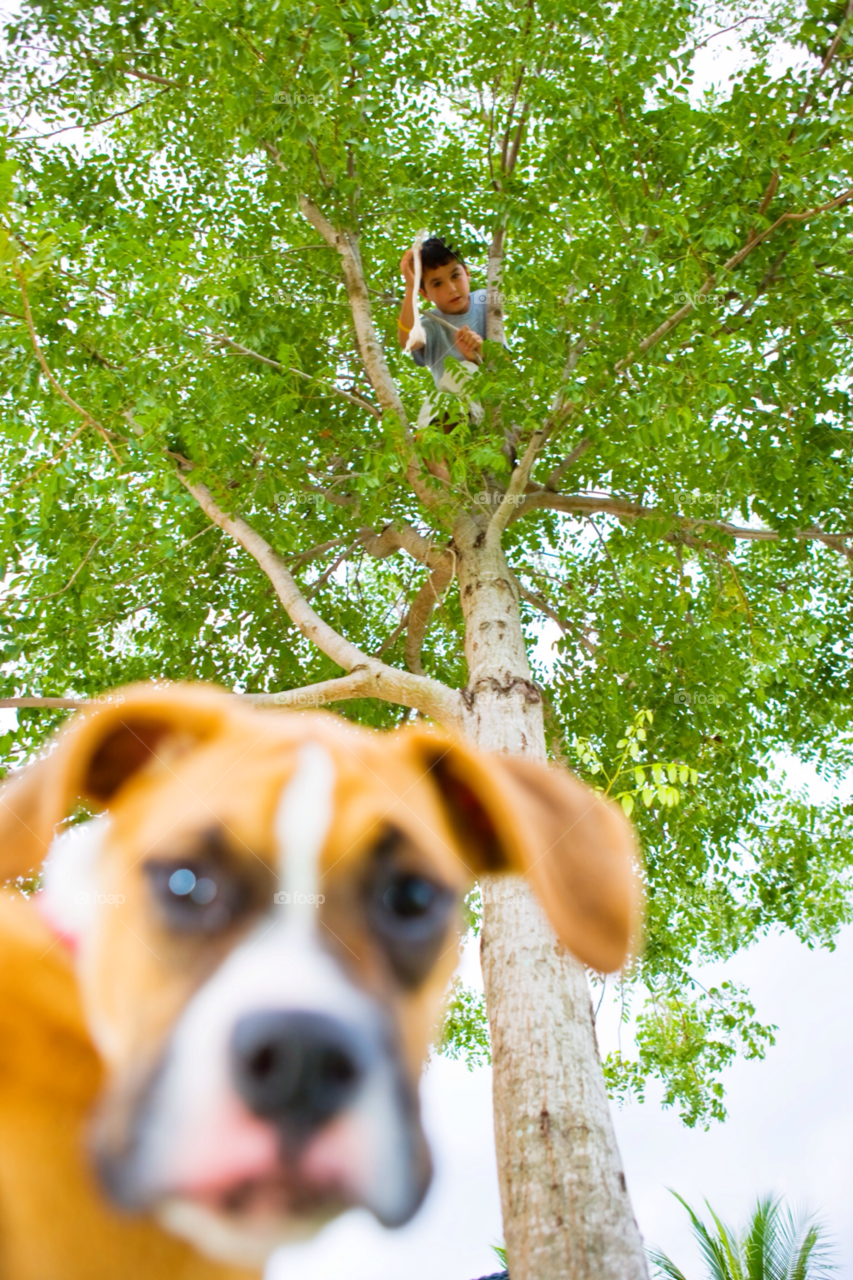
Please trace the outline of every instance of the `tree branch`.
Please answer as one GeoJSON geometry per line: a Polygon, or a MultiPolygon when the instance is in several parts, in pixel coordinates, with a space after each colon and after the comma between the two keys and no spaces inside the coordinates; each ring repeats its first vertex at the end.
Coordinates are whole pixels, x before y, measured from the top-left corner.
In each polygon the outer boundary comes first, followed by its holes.
{"type": "Polygon", "coordinates": [[[52,457],[48,459],[27,476],[9,486],[9,491],[14,490],[30,482],[59,459],[62,455],[84,432],[89,424],[85,422],[76,429],[69,438],[52,457]]]}
{"type": "Polygon", "coordinates": [[[0,708],[5,709],[45,708],[58,709],[76,709],[87,705],[94,700],[79,698],[45,697],[30,696],[20,696],[22,697],[0,699],[0,708]]]}
{"type": "Polygon", "coordinates": [[[491,539],[499,539],[501,534],[513,518],[514,513],[522,506],[526,505],[525,492],[535,460],[553,430],[550,420],[544,426],[535,430],[532,434],[520,463],[514,469],[508,486],[495,508],[488,525],[487,536],[491,539]]]}
{"type": "MultiPolygon", "coordinates": [[[[745,528],[720,519],[687,517],[607,495],[557,494],[544,489],[528,495],[518,508],[514,518],[518,518],[535,509],[550,509],[587,516],[597,513],[607,513],[623,520],[648,519],[673,522],[680,528],[687,530],[713,530],[738,540],[767,541],[782,541],[787,535],[774,530],[745,528]]],[[[853,532],[834,534],[813,527],[795,530],[791,536],[800,541],[817,540],[853,560],[853,548],[848,547],[847,540],[853,538],[853,532]]]]}
{"type": "Polygon", "coordinates": [[[97,536],[89,549],[78,565],[65,585],[58,590],[43,596],[33,598],[32,603],[40,602],[54,598],[62,594],[71,587],[102,540],[102,536],[97,536]]]}
{"type": "Polygon", "coordinates": [[[348,545],[336,558],[328,568],[314,581],[307,587],[303,594],[307,600],[317,593],[328,581],[337,569],[348,560],[354,550],[359,547],[360,543],[358,539],[348,545]]]}
{"type": "Polygon", "coordinates": [[[112,70],[137,79],[170,88],[184,89],[188,87],[178,81],[151,73],[113,64],[108,61],[93,54],[86,54],[87,60],[99,68],[112,70]]]}
{"type": "Polygon", "coordinates": [[[283,373],[290,373],[305,380],[318,383],[349,402],[368,411],[375,417],[381,420],[382,414],[378,408],[362,398],[340,388],[324,379],[293,367],[284,366],[278,362],[248,348],[225,335],[214,335],[214,341],[256,361],[283,373]]]}
{"type": "Polygon", "coordinates": [[[290,561],[289,567],[293,569],[297,568],[324,554],[328,551],[337,548],[344,539],[338,537],[316,545],[297,555],[290,561]]]}
{"type": "Polygon", "coordinates": [[[542,597],[526,588],[516,578],[520,597],[540,612],[555,622],[564,634],[568,634],[568,628],[565,621],[542,597]]]}
{"type": "Polygon", "coordinates": [[[17,145],[25,142],[50,139],[63,133],[79,129],[85,130],[100,127],[107,123],[129,114],[149,104],[170,91],[170,87],[165,89],[127,108],[114,113],[100,120],[93,122],[76,123],[41,135],[29,135],[9,139],[10,145],[17,145]]]}
{"type": "MultiPolygon", "coordinates": [[[[564,619],[541,597],[525,588],[516,577],[520,597],[546,616],[552,619],[560,628],[564,635],[571,635],[570,627],[564,619]]],[[[583,631],[576,638],[592,656],[596,658],[598,651],[597,647],[583,631]]]]}
{"type": "Polygon", "coordinates": [[[366,372],[384,411],[393,413],[408,430],[405,411],[389,369],[373,323],[368,293],[365,283],[356,236],[346,231],[338,231],[326,218],[313,202],[305,196],[299,196],[299,207],[303,215],[328,244],[339,253],[355,329],[358,347],[366,372]]]}
{"type": "MultiPolygon", "coordinates": [[[[356,234],[345,230],[338,231],[307,196],[301,195],[299,199],[300,211],[329,245],[339,252],[359,350],[365,370],[384,412],[392,413],[402,425],[405,442],[404,460],[406,467],[406,478],[420,501],[429,508],[436,508],[444,501],[426,482],[414,448],[414,440],[397,387],[392,377],[374,325],[356,234]]],[[[281,165],[279,152],[266,142],[265,149],[281,165]]]]}
{"type": "Polygon", "coordinates": [[[642,355],[663,338],[694,309],[697,301],[708,294],[716,285],[720,274],[728,273],[741,264],[750,253],[779,227],[789,221],[806,221],[822,213],[836,210],[853,199],[853,186],[826,203],[798,213],[789,211],[783,214],[762,232],[753,237],[725,263],[720,270],[709,275],[697,291],[695,297],[687,302],[669,317],[641,342],[636,349],[631,351],[614,366],[614,372],[622,373],[642,355]]]}
{"type": "Polygon", "coordinates": [[[424,674],[421,656],[421,652],[433,610],[442,597],[453,578],[455,569],[455,558],[450,552],[445,552],[442,558],[429,575],[419,590],[409,610],[406,639],[404,649],[406,662],[410,671],[420,675],[424,674]]]}
{"type": "Polygon", "coordinates": [[[375,655],[377,658],[390,649],[396,642],[402,632],[407,628],[408,622],[408,613],[405,613],[397,625],[381,644],[375,655]]]}
{"type": "Polygon", "coordinates": [[[400,527],[390,524],[377,535],[369,528],[360,530],[361,544],[366,552],[375,558],[386,558],[400,550],[406,551],[412,558],[429,567],[434,567],[448,555],[447,551],[433,546],[430,540],[426,539],[411,526],[407,525],[400,527]]]}
{"type": "Polygon", "coordinates": [[[554,490],[562,477],[587,450],[591,445],[592,441],[588,438],[583,438],[571,451],[564,460],[553,469],[545,481],[545,488],[554,490]]]}
{"type": "Polygon", "coordinates": [[[505,335],[503,313],[503,301],[501,289],[501,276],[502,262],[505,243],[505,226],[501,223],[494,230],[489,249],[487,267],[486,336],[489,341],[505,345],[505,335]]]}
{"type": "Polygon", "coordinates": [[[345,676],[293,689],[270,694],[265,693],[237,695],[259,707],[304,709],[320,707],[331,703],[363,697],[378,696],[373,692],[374,676],[365,670],[357,669],[345,676]]]}
{"type": "Polygon", "coordinates": [[[48,364],[38,340],[34,327],[24,275],[16,263],[12,266],[17,278],[21,294],[25,321],[32,346],[38,361],[50,385],[59,397],[83,419],[83,426],[93,426],[104,439],[120,466],[122,461],[110,438],[110,433],[69,395],[54,376],[48,364]]]}
{"type": "Polygon", "coordinates": [[[334,662],[349,673],[361,672],[364,691],[355,696],[370,696],[412,707],[445,724],[458,724],[461,720],[461,695],[439,681],[393,668],[366,654],[338,633],[317,615],[301,592],[285,564],[264,539],[240,516],[230,516],[218,506],[206,485],[193,481],[179,470],[179,478],[211,521],[220,527],[250,554],[269,579],[288,615],[298,630],[334,662]]]}
{"type": "MultiPolygon", "coordinates": [[[[258,693],[252,694],[236,693],[231,695],[261,708],[280,709],[311,709],[342,701],[364,697],[378,697],[391,702],[400,700],[389,696],[376,672],[358,669],[345,676],[277,693],[258,693]]],[[[101,704],[105,698],[72,698],[24,696],[16,698],[0,699],[0,708],[7,709],[41,708],[78,710],[88,706],[101,704]]],[[[402,703],[420,709],[414,702],[402,703]]],[[[452,719],[443,722],[453,724],[452,719]]]]}

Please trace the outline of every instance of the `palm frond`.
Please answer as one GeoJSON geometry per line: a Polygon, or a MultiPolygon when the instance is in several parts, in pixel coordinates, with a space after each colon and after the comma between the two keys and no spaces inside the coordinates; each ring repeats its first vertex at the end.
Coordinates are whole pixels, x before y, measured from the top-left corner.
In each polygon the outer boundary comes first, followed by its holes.
{"type": "Polygon", "coordinates": [[[650,1265],[655,1268],[656,1280],[688,1280],[685,1275],[672,1259],[659,1250],[654,1250],[648,1254],[650,1265]]]}
{"type": "MultiPolygon", "coordinates": [[[[837,1272],[832,1246],[821,1223],[796,1215],[778,1199],[771,1196],[759,1198],[745,1231],[736,1233],[722,1221],[706,1200],[706,1207],[714,1226],[707,1225],[684,1199],[673,1191],[675,1197],[688,1213],[694,1236],[706,1265],[706,1280],[830,1280],[837,1272]]],[[[657,1250],[649,1256],[662,1280],[687,1280],[683,1273],[667,1255],[657,1250]]]]}

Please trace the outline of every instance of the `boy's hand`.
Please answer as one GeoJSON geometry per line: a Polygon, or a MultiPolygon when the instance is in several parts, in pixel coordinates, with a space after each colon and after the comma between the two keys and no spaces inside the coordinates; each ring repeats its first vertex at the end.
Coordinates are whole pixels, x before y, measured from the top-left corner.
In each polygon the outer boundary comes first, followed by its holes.
{"type": "Polygon", "coordinates": [[[413,289],[415,276],[414,250],[410,248],[406,251],[401,260],[400,265],[400,270],[407,285],[413,289]]]}
{"type": "Polygon", "coordinates": [[[476,363],[480,362],[483,342],[483,338],[467,326],[462,326],[456,332],[454,342],[463,359],[476,363]]]}

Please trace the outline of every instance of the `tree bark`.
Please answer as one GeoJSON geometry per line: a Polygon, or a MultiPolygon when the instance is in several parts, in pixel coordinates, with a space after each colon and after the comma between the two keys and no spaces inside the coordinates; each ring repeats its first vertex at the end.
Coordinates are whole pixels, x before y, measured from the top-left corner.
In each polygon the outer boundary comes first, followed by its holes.
{"type": "MultiPolygon", "coordinates": [[[[597,1049],[589,990],[583,967],[560,945],[524,880],[488,877],[484,881],[481,953],[492,1044],[496,1147],[509,1269],[512,1280],[647,1280],[646,1258],[628,1197],[597,1049]]],[[[467,688],[463,691],[466,733],[480,748],[545,759],[542,699],[531,678],[520,618],[518,590],[496,534],[487,533],[485,522],[464,520],[453,531],[460,593],[466,625],[467,688]]]]}

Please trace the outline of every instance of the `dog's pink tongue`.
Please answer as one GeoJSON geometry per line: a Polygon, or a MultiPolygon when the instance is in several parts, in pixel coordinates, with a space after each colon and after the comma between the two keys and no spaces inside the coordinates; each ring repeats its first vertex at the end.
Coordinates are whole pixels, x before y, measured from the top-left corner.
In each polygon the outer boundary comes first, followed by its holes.
{"type": "Polygon", "coordinates": [[[215,1120],[183,1144],[176,1172],[177,1189],[181,1193],[199,1199],[217,1198],[230,1188],[241,1183],[259,1181],[275,1177],[279,1167],[277,1136],[272,1127],[256,1119],[234,1099],[219,1108],[215,1120]]]}

